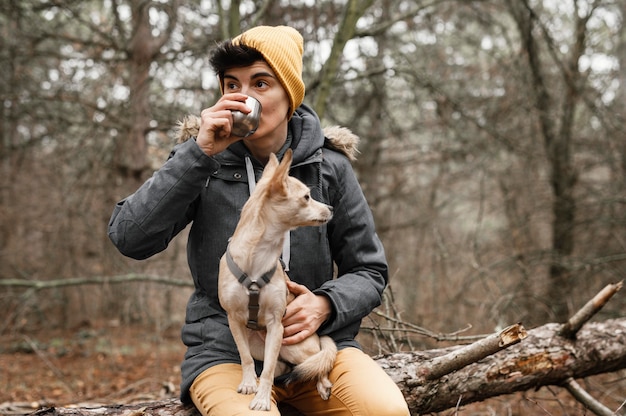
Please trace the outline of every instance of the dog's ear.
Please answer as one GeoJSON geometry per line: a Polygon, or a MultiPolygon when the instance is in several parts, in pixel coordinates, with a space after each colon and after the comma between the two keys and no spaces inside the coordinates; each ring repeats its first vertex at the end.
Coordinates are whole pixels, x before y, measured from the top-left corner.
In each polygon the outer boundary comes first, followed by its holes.
{"type": "Polygon", "coordinates": [[[273,175],[275,170],[279,164],[278,160],[275,154],[271,153],[268,161],[264,169],[264,174],[273,175]]]}
{"type": "MultiPolygon", "coordinates": [[[[273,175],[272,180],[271,188],[272,192],[277,193],[286,194],[287,190],[287,179],[289,175],[289,170],[292,162],[293,154],[292,149],[287,149],[280,164],[276,169],[273,175]]],[[[275,160],[275,157],[272,153],[272,155],[275,160]]]]}
{"type": "Polygon", "coordinates": [[[275,176],[280,178],[280,180],[286,183],[293,157],[293,151],[289,147],[285,153],[281,162],[276,171],[275,176]]]}

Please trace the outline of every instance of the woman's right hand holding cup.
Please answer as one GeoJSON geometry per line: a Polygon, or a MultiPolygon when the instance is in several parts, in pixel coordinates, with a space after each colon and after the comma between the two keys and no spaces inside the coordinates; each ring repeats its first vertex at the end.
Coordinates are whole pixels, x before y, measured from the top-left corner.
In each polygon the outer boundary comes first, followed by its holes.
{"type": "Polygon", "coordinates": [[[233,143],[243,138],[232,135],[232,111],[240,111],[246,114],[251,110],[246,106],[245,101],[248,96],[240,93],[231,93],[223,95],[212,107],[202,110],[201,115],[201,122],[196,141],[198,145],[207,155],[212,156],[221,152],[233,143]]]}

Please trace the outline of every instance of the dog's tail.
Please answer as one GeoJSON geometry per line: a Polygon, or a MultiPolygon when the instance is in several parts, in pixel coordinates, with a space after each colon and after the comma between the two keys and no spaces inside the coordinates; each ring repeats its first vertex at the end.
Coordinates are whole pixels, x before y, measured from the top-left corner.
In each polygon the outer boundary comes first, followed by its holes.
{"type": "Polygon", "coordinates": [[[300,382],[316,380],[322,377],[326,377],[333,367],[337,353],[337,348],[333,339],[327,336],[322,336],[320,339],[320,351],[309,357],[305,361],[294,367],[287,380],[287,384],[294,382],[300,382]]]}

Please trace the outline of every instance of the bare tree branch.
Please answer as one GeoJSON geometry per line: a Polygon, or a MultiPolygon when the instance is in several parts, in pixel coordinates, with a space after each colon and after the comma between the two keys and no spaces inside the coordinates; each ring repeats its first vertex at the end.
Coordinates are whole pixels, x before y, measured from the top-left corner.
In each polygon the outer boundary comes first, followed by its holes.
{"type": "Polygon", "coordinates": [[[615,413],[599,402],[579,385],[573,378],[568,378],[564,385],[564,386],[573,397],[574,397],[581,403],[598,416],[613,416],[617,413],[615,413]]]}
{"type": "Polygon", "coordinates": [[[609,284],[592,299],[586,304],[572,317],[563,326],[558,335],[568,338],[575,338],[576,334],[580,328],[596,314],[611,298],[611,297],[621,289],[623,285],[623,281],[615,284],[609,284]]]}
{"type": "Polygon", "coordinates": [[[182,287],[193,287],[193,283],[188,280],[178,280],[165,277],[152,275],[131,273],[131,274],[112,276],[98,276],[78,278],[59,279],[49,280],[4,279],[0,281],[0,286],[11,287],[17,287],[28,288],[36,291],[45,289],[92,284],[116,284],[132,282],[149,282],[182,287]]]}
{"type": "Polygon", "coordinates": [[[418,371],[423,376],[428,380],[433,380],[441,378],[445,375],[469,365],[512,345],[517,344],[527,336],[525,328],[520,324],[515,324],[506,328],[500,332],[489,336],[472,344],[432,360],[418,371]]]}

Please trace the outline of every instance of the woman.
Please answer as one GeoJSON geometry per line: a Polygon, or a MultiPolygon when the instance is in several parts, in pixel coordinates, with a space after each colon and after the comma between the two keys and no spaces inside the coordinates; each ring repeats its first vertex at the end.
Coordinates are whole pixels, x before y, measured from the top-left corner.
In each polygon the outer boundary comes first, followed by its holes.
{"type": "Polygon", "coordinates": [[[211,64],[218,75],[223,95],[213,106],[202,111],[197,137],[177,145],[165,165],[132,195],[117,204],[109,225],[109,237],[123,254],[142,260],[165,249],[172,238],[192,222],[188,243],[188,260],[196,288],[188,302],[182,338],[187,350],[182,366],[181,401],[194,403],[204,416],[248,414],[251,397],[236,393],[242,376],[239,356],[217,296],[218,262],[237,223],[241,209],[249,195],[249,184],[259,179],[271,153],[277,154],[280,159],[288,147],[293,150],[292,175],[311,187],[313,198],[332,206],[334,217],[326,226],[301,228],[292,232],[284,258],[289,263],[290,289],[298,297],[288,306],[284,319],[284,345],[297,343],[314,332],[332,337],[339,350],[334,368],[329,375],[333,386],[330,399],[320,399],[314,382],[284,385],[276,379],[271,410],[262,414],[279,415],[277,403],[286,402],[305,414],[362,415],[408,415],[408,409],[400,390],[370,357],[361,351],[355,339],[362,319],[379,304],[389,275],[383,247],[375,232],[373,218],[347,157],[329,147],[316,114],[302,103],[305,91],[302,75],[303,38],[294,28],[260,26],[218,46],[211,57],[211,64]],[[256,98],[262,105],[260,124],[254,133],[244,138],[232,135],[233,111],[250,112],[245,102],[249,95],[256,98]],[[332,278],[335,265],[337,276],[332,278]]]}

